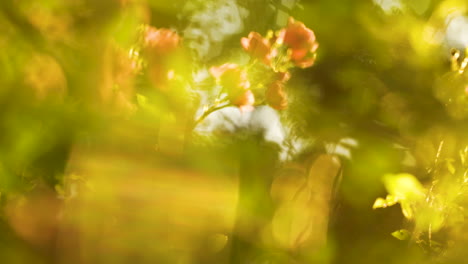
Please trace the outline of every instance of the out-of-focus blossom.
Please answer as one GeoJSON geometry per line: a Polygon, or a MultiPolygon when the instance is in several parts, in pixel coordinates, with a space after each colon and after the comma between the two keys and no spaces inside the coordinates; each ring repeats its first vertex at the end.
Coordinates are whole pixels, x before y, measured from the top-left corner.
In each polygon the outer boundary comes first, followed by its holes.
{"type": "Polygon", "coordinates": [[[224,87],[229,92],[233,92],[237,90],[246,90],[250,88],[250,83],[247,78],[247,73],[243,70],[236,64],[231,63],[227,63],[217,67],[212,67],[210,70],[211,74],[219,81],[220,85],[224,87]]]}
{"type": "Polygon", "coordinates": [[[300,51],[306,52],[312,49],[312,48],[318,44],[315,41],[315,36],[312,30],[309,29],[301,22],[296,21],[292,18],[290,18],[287,27],[281,30],[277,41],[280,41],[280,44],[285,44],[295,52],[302,52],[300,51]]]}
{"type": "Polygon", "coordinates": [[[131,113],[135,107],[132,102],[132,99],[135,95],[135,89],[134,84],[136,76],[141,69],[141,66],[139,62],[138,53],[132,49],[128,53],[124,49],[117,47],[113,47],[110,53],[112,65],[111,66],[111,84],[112,90],[108,90],[107,94],[103,93],[105,97],[111,98],[112,102],[117,109],[121,110],[125,113],[131,113]]]}
{"type": "Polygon", "coordinates": [[[37,99],[44,100],[42,99],[51,98],[62,99],[67,92],[67,82],[65,74],[61,66],[53,57],[42,54],[34,54],[25,66],[24,71],[24,83],[33,89],[37,99]]]}
{"type": "Polygon", "coordinates": [[[316,41],[315,35],[313,31],[306,27],[302,22],[298,22],[291,18],[290,17],[287,27],[281,30],[278,35],[277,42],[278,44],[282,44],[287,46],[290,52],[290,57],[293,63],[297,66],[302,68],[306,68],[312,66],[315,60],[315,53],[319,45],[316,41]]]}
{"type": "Polygon", "coordinates": [[[284,83],[283,83],[279,81],[275,81],[269,85],[266,91],[266,92],[265,96],[266,100],[270,106],[278,110],[282,110],[286,109],[288,105],[287,96],[287,95],[284,90],[284,83]]]}
{"type": "Polygon", "coordinates": [[[123,50],[119,48],[115,48],[112,55],[114,56],[114,62],[112,66],[112,70],[114,79],[114,83],[119,86],[125,86],[127,82],[133,78],[137,73],[140,69],[140,65],[138,62],[138,57],[132,54],[133,50],[128,53],[123,50]]]}
{"type": "Polygon", "coordinates": [[[284,91],[284,87],[285,83],[289,80],[290,76],[290,72],[279,72],[276,77],[274,81],[267,87],[265,94],[265,99],[268,104],[272,107],[278,110],[282,110],[286,109],[288,105],[288,101],[286,92],[284,91]]]}
{"type": "Polygon", "coordinates": [[[148,69],[149,79],[155,87],[159,89],[160,90],[167,90],[167,86],[169,81],[170,81],[167,75],[169,69],[162,64],[153,63],[149,63],[148,65],[148,69]]]}
{"type": "Polygon", "coordinates": [[[251,32],[248,36],[241,39],[241,44],[244,49],[250,56],[259,60],[268,65],[271,63],[271,59],[274,55],[274,50],[271,49],[271,44],[268,39],[262,37],[259,33],[255,32],[251,32]]]}
{"type": "Polygon", "coordinates": [[[291,77],[291,73],[289,72],[278,72],[277,74],[276,72],[275,80],[283,82],[287,82],[291,77]]]}
{"type": "Polygon", "coordinates": [[[306,55],[307,56],[300,58],[302,59],[298,59],[292,58],[293,62],[294,60],[295,65],[301,68],[306,68],[310,67],[314,64],[316,57],[315,52],[314,54],[306,55]]]}
{"type": "Polygon", "coordinates": [[[171,64],[175,62],[177,55],[182,51],[181,46],[182,38],[175,32],[168,29],[158,29],[148,26],[143,30],[142,46],[144,54],[147,57],[149,78],[156,87],[160,89],[167,89],[168,83],[174,77],[174,73],[171,68],[171,64]]]}
{"type": "Polygon", "coordinates": [[[250,90],[246,90],[243,92],[235,98],[232,101],[233,104],[239,107],[239,109],[243,112],[249,112],[254,110],[254,108],[253,106],[255,102],[255,98],[253,92],[250,90]]]}
{"type": "Polygon", "coordinates": [[[247,73],[236,64],[227,63],[220,66],[211,68],[210,72],[217,80],[222,87],[227,90],[229,101],[230,99],[231,103],[241,108],[241,110],[247,110],[252,107],[255,101],[253,93],[249,90],[250,86],[250,83],[247,78],[247,73]]]}
{"type": "Polygon", "coordinates": [[[144,48],[151,54],[157,55],[161,55],[175,51],[179,46],[181,42],[180,36],[175,32],[171,30],[167,29],[158,29],[149,26],[144,29],[143,44],[144,48]]]}

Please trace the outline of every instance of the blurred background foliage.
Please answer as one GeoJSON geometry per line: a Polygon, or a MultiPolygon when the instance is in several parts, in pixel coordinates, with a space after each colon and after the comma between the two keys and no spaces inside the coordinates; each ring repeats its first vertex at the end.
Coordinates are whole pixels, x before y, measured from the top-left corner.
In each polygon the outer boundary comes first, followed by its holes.
{"type": "Polygon", "coordinates": [[[468,115],[468,78],[466,74],[468,37],[468,3],[464,0],[218,0],[202,1],[170,0],[52,0],[30,1],[1,0],[0,9],[0,261],[4,263],[400,263],[463,263],[467,258],[468,225],[465,220],[468,194],[466,122],[468,115]],[[249,68],[249,78],[256,100],[253,111],[243,111],[239,105],[220,105],[227,98],[208,68],[226,63],[249,64],[249,57],[242,49],[240,39],[253,31],[265,36],[286,26],[290,15],[314,31],[319,46],[313,67],[291,70],[291,79],[284,84],[288,108],[279,110],[264,103],[261,91],[272,74],[262,65],[249,68]],[[151,41],[149,28],[164,29],[168,37],[151,41]],[[156,49],[164,40],[177,45],[177,52],[156,49]]]}

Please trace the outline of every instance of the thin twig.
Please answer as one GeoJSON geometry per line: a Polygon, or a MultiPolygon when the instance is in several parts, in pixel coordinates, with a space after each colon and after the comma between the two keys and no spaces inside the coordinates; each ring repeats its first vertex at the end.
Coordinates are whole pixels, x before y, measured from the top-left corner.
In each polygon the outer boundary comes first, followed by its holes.
{"type": "Polygon", "coordinates": [[[233,105],[229,103],[224,105],[216,107],[214,106],[205,111],[194,123],[193,121],[192,129],[194,128],[201,122],[210,114],[215,111],[222,109],[229,106],[231,106],[233,105]]]}

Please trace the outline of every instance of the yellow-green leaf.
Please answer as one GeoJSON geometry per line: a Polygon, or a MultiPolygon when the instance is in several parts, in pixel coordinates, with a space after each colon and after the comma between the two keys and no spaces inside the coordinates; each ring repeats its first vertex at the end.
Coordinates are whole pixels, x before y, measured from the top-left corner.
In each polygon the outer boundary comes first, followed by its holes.
{"type": "Polygon", "coordinates": [[[405,201],[402,201],[400,202],[403,215],[408,219],[412,219],[414,214],[413,215],[413,211],[409,203],[405,201]]]}
{"type": "Polygon", "coordinates": [[[410,174],[406,173],[402,173],[398,174],[388,174],[384,175],[383,181],[386,188],[389,194],[393,196],[400,201],[405,200],[417,201],[424,198],[426,191],[422,185],[417,178],[410,174]]]}
{"type": "Polygon", "coordinates": [[[384,208],[387,207],[387,204],[385,199],[381,198],[377,198],[372,207],[374,209],[380,208],[384,208]]]}
{"type": "Polygon", "coordinates": [[[410,238],[410,232],[408,230],[402,229],[400,230],[398,230],[391,233],[392,236],[400,240],[406,240],[410,238]]]}

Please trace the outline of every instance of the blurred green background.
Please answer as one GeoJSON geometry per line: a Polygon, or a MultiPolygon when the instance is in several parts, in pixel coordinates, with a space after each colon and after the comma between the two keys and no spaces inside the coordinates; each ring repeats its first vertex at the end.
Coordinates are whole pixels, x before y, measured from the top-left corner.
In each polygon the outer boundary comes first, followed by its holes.
{"type": "MultiPolygon", "coordinates": [[[[467,157],[468,77],[464,70],[467,64],[465,49],[468,45],[468,2],[461,0],[215,0],[206,1],[120,0],[51,0],[29,1],[1,0],[0,9],[0,263],[363,263],[464,263],[467,258],[468,226],[465,220],[468,194],[467,157]],[[243,113],[232,107],[212,112],[205,120],[195,121],[217,95],[216,85],[206,69],[227,62],[243,63],[247,60],[239,41],[253,30],[263,35],[285,26],[290,15],[314,31],[320,45],[314,67],[294,70],[286,88],[290,106],[282,112],[261,104],[251,113],[243,113]],[[143,25],[174,30],[182,39],[181,51],[173,56],[155,56],[140,46],[143,25]],[[163,70],[171,84],[154,84],[163,70]],[[151,69],[151,63],[162,64],[160,72],[151,69]]],[[[261,72],[250,77],[252,82],[266,78],[261,72]]]]}

